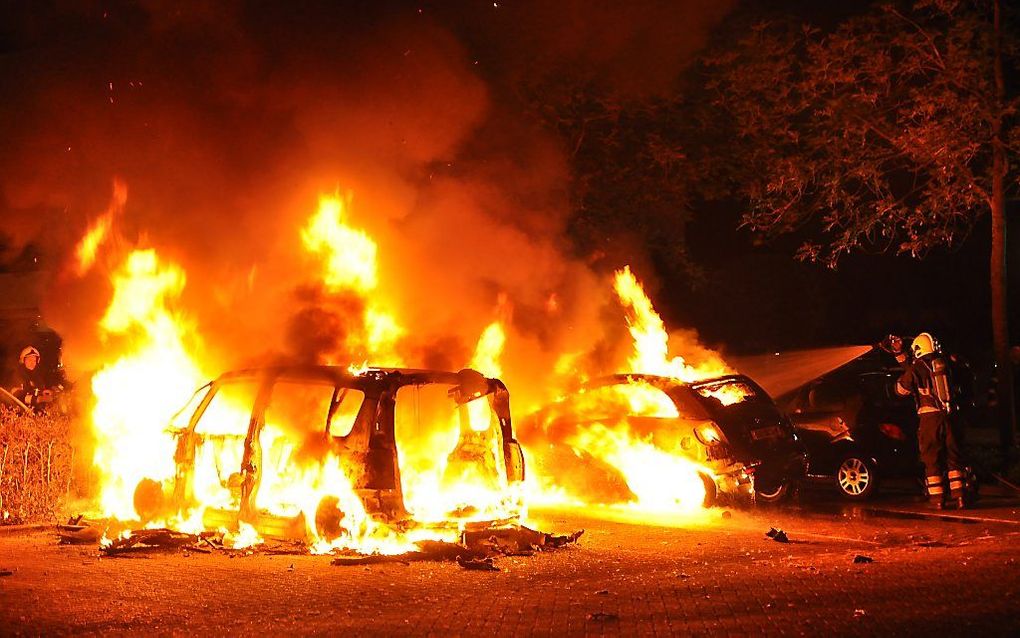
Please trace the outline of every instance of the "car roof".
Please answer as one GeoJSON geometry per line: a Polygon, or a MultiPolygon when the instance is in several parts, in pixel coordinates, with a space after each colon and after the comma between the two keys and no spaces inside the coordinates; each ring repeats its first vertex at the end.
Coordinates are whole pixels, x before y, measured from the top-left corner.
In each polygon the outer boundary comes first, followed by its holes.
{"type": "Polygon", "coordinates": [[[634,380],[643,381],[659,387],[691,387],[695,388],[707,385],[736,381],[754,383],[747,375],[735,374],[725,375],[703,379],[695,382],[686,382],[674,377],[640,373],[619,373],[594,378],[584,383],[581,387],[590,388],[619,383],[623,383],[634,380]]]}
{"type": "Polygon", "coordinates": [[[239,369],[224,373],[211,383],[215,385],[239,381],[268,379],[316,383],[320,382],[351,387],[386,386],[395,388],[407,385],[440,384],[448,384],[455,385],[461,383],[465,374],[476,375],[490,383],[505,387],[499,379],[489,378],[471,369],[466,369],[456,372],[425,369],[372,367],[352,373],[348,367],[327,365],[309,365],[286,365],[239,369]]]}

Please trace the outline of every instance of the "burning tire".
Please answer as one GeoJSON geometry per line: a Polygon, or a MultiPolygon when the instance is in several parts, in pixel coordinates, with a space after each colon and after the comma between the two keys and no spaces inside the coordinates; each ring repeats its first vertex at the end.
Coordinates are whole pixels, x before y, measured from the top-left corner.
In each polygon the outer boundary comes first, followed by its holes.
{"type": "Polygon", "coordinates": [[[849,455],[841,461],[836,473],[836,485],[843,497],[852,500],[866,500],[874,493],[877,476],[874,462],[869,459],[854,455],[849,455]]]}

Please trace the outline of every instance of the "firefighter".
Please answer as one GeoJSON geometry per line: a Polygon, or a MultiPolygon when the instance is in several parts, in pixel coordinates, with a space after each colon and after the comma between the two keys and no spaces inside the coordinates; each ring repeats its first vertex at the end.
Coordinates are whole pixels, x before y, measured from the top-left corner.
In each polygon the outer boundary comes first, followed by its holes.
{"type": "Polygon", "coordinates": [[[926,489],[930,504],[937,509],[944,509],[946,502],[943,475],[947,475],[950,500],[959,508],[965,508],[965,485],[967,470],[963,462],[951,417],[953,411],[952,388],[948,362],[942,355],[938,343],[930,333],[921,333],[911,342],[910,356],[904,351],[902,339],[891,337],[887,340],[888,348],[905,370],[894,387],[898,395],[914,397],[919,417],[918,439],[920,455],[926,471],[926,489]]]}
{"type": "Polygon", "coordinates": [[[52,400],[52,391],[46,387],[43,371],[40,367],[41,357],[39,350],[32,346],[26,346],[19,355],[19,365],[16,371],[16,385],[11,388],[11,394],[28,406],[36,410],[40,409],[52,400]]]}

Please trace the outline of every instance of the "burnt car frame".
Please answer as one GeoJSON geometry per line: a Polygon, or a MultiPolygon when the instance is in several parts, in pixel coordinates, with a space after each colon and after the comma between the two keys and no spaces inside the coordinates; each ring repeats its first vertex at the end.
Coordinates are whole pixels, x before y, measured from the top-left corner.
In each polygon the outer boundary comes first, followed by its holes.
{"type": "Polygon", "coordinates": [[[438,385],[448,388],[447,395],[458,407],[477,400],[488,401],[500,438],[507,483],[518,483],[524,480],[524,463],[521,447],[513,437],[508,390],[501,380],[486,377],[473,370],[450,372],[429,370],[372,368],[354,375],[345,368],[329,366],[294,366],[239,370],[226,373],[199,389],[177,418],[187,418],[186,424],[171,429],[177,439],[174,461],[176,468],[171,494],[164,496],[150,483],[141,482],[135,494],[135,508],[143,519],[189,510],[197,504],[193,490],[197,456],[202,445],[220,437],[238,435],[204,434],[198,431],[211,403],[226,389],[243,383],[255,387],[241,450],[240,463],[227,481],[236,499],[236,508],[207,508],[203,520],[206,528],[226,527],[236,529],[240,521],[251,525],[264,536],[276,538],[302,538],[305,522],[298,517],[284,517],[266,512],[256,503],[261,482],[264,451],[261,436],[266,425],[266,412],[272,403],[274,392],[283,384],[332,388],[329,408],[319,425],[320,431],[310,433],[347,468],[358,468],[349,479],[367,514],[390,523],[408,522],[411,516],[404,500],[394,415],[397,394],[402,388],[438,385]],[[353,391],[363,395],[348,432],[332,433],[330,424],[344,398],[353,391]]]}

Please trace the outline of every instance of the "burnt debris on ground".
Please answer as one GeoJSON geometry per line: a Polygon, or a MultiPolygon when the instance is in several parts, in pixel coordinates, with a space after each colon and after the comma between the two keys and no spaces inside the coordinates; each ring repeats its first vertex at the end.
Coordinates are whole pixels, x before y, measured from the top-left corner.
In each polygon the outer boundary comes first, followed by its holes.
{"type": "MultiPolygon", "coordinates": [[[[548,534],[517,524],[461,531],[459,542],[424,540],[414,543],[416,550],[393,555],[360,553],[355,550],[332,550],[332,565],[348,566],[427,561],[443,561],[456,562],[466,570],[500,571],[493,559],[506,556],[531,556],[538,552],[554,550],[576,543],[584,529],[565,535],[548,534]]],[[[80,516],[70,519],[66,524],[56,525],[59,544],[99,544],[101,555],[111,557],[150,553],[191,552],[206,554],[217,552],[231,554],[309,554],[309,548],[305,542],[266,540],[254,545],[232,548],[222,532],[208,531],[192,534],[166,528],[113,530],[110,522],[86,520],[80,516]],[[115,535],[111,540],[106,534],[115,535]]]]}
{"type": "Polygon", "coordinates": [[[769,531],[765,533],[766,536],[777,542],[784,543],[790,543],[789,538],[784,530],[773,527],[769,531]]]}
{"type": "Polygon", "coordinates": [[[555,535],[537,531],[522,525],[513,525],[496,528],[463,531],[459,543],[436,541],[424,541],[416,543],[418,550],[391,555],[363,555],[349,550],[333,558],[332,565],[351,566],[385,563],[406,563],[422,561],[455,561],[464,569],[499,571],[493,561],[500,556],[531,556],[538,552],[558,549],[576,542],[585,531],[580,530],[568,535],[555,535]]]}

